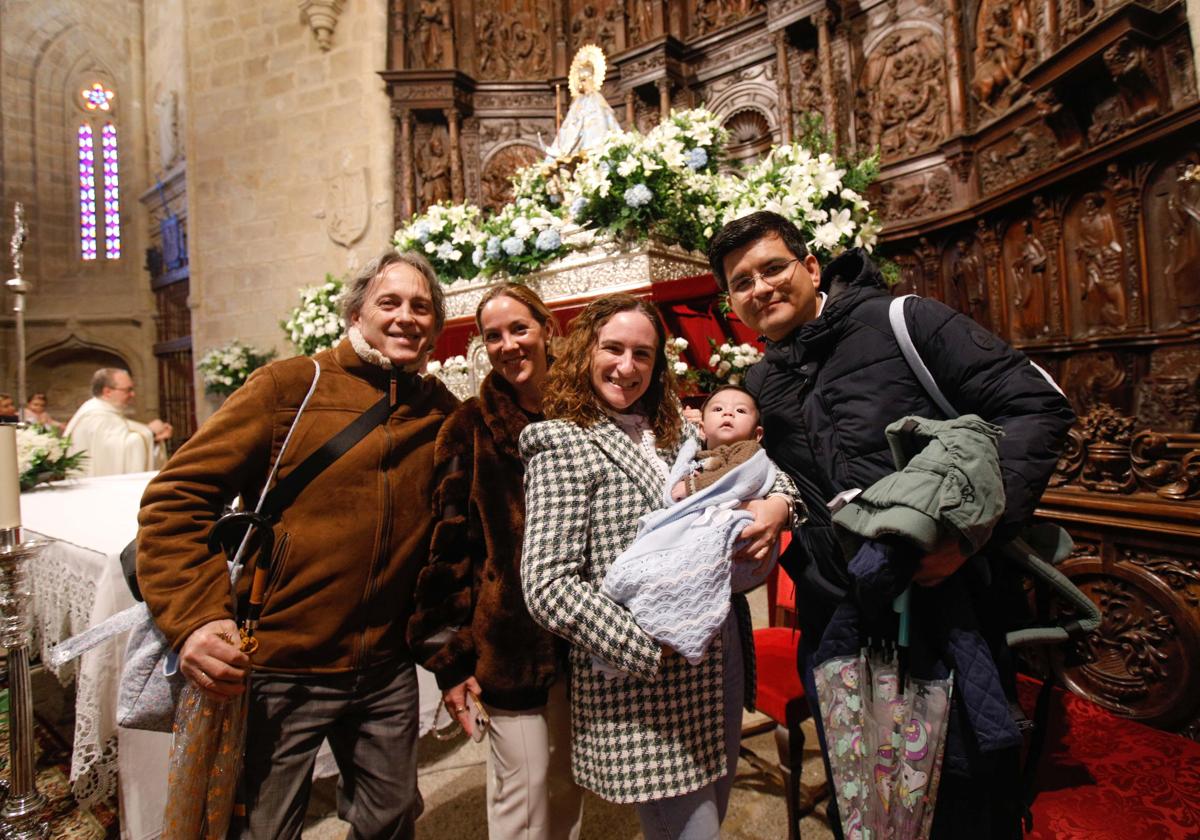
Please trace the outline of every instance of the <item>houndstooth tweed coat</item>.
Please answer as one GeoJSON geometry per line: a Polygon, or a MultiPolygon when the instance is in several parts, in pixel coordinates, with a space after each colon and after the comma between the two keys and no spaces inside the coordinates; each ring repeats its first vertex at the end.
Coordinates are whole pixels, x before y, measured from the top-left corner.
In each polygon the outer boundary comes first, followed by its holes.
{"type": "MultiPolygon", "coordinates": [[[[528,425],[519,441],[527,464],[525,533],[521,569],[526,602],[533,619],[571,642],[572,767],[576,781],[611,802],[632,803],[683,795],[725,775],[723,686],[725,650],[719,633],[704,660],[693,667],[677,654],[662,658],[660,646],[638,626],[628,611],[601,594],[600,587],[611,563],[635,538],[639,516],[663,505],[663,480],[617,424],[607,420],[586,429],[565,420],[528,425]],[[592,669],[593,654],[613,664],[629,675],[609,680],[592,669]]],[[[753,692],[753,646],[745,601],[739,597],[744,654],[748,665],[747,693],[753,692]]],[[[795,487],[781,472],[778,489],[795,499],[795,487]]],[[[670,464],[678,447],[658,452],[670,464]]]]}

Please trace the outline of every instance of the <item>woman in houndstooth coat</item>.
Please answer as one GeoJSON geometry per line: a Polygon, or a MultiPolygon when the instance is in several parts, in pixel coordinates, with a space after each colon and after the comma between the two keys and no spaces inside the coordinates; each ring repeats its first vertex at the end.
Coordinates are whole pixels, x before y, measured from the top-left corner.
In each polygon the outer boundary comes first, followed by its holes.
{"type": "MultiPolygon", "coordinates": [[[[693,666],[646,635],[626,609],[601,595],[600,586],[612,562],[634,539],[639,517],[661,506],[668,469],[686,435],[695,434],[682,419],[664,349],[665,332],[654,304],[624,294],[593,301],[577,318],[547,382],[543,408],[549,421],[528,426],[519,439],[526,462],[526,525],[521,570],[526,601],[533,619],[569,641],[573,773],[578,783],[610,801],[636,804],[646,838],[717,838],[736,767],[742,704],[753,689],[753,650],[745,599],[737,596],[729,619],[702,662],[693,666]],[[611,680],[592,668],[593,654],[628,674],[611,680]]],[[[741,535],[748,542],[739,559],[761,563],[790,519],[795,488],[781,471],[775,494],[751,505],[756,518],[741,535]]]]}

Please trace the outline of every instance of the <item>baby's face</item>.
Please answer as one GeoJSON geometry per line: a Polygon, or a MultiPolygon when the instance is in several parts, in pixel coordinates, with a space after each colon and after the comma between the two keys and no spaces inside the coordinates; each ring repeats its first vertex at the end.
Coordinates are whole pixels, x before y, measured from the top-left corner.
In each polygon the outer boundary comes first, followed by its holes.
{"type": "Polygon", "coordinates": [[[726,390],[718,393],[710,399],[703,411],[701,426],[706,445],[709,449],[740,441],[762,439],[762,429],[759,423],[759,414],[753,399],[747,394],[734,390],[726,390]]]}

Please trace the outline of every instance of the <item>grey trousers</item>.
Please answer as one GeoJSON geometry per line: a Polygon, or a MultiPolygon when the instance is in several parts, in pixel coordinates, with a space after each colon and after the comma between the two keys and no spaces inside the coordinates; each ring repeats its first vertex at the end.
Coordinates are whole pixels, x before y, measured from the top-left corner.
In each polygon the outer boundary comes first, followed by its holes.
{"type": "Polygon", "coordinates": [[[338,814],[351,825],[350,840],[411,840],[422,806],[417,787],[418,685],[412,663],[378,667],[353,674],[306,676],[254,674],[251,681],[244,777],[247,809],[246,825],[240,834],[241,840],[283,840],[299,838],[311,788],[311,778],[316,754],[324,738],[329,740],[340,774],[338,786],[338,814]]]}
{"type": "Polygon", "coordinates": [[[727,772],[723,776],[699,789],[679,796],[639,803],[635,805],[645,840],[719,840],[721,824],[725,816],[735,777],[740,748],[744,681],[743,653],[736,615],[732,610],[722,628],[725,657],[724,668],[724,734],[727,772]]]}

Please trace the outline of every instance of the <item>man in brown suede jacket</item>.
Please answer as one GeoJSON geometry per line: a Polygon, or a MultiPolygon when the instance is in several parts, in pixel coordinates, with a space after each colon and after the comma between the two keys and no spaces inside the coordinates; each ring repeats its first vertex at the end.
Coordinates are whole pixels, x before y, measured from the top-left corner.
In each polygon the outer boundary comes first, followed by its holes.
{"type": "Polygon", "coordinates": [[[300,419],[278,473],[281,478],[395,387],[399,403],[387,420],[322,472],[285,508],[275,529],[275,550],[258,637],[260,646],[249,658],[231,643],[238,636],[229,607],[229,585],[224,557],[207,548],[207,536],[225,504],[238,495],[252,508],[314,374],[312,360],[301,357],[276,362],[255,373],[176,454],[147,488],[140,517],[137,578],[158,626],[178,650],[181,672],[213,696],[232,696],[244,690],[246,669],[252,669],[245,770],[249,824],[242,836],[270,840],[300,836],[315,754],[327,737],[340,769],[339,815],[352,824],[351,838],[410,838],[421,806],[416,787],[417,681],[404,635],[417,574],[430,548],[434,440],[442,423],[458,401],[436,380],[417,376],[444,323],[443,295],[432,269],[421,255],[390,253],[369,264],[348,286],[343,308],[350,336],[315,358],[322,368],[319,385],[300,419]]]}

